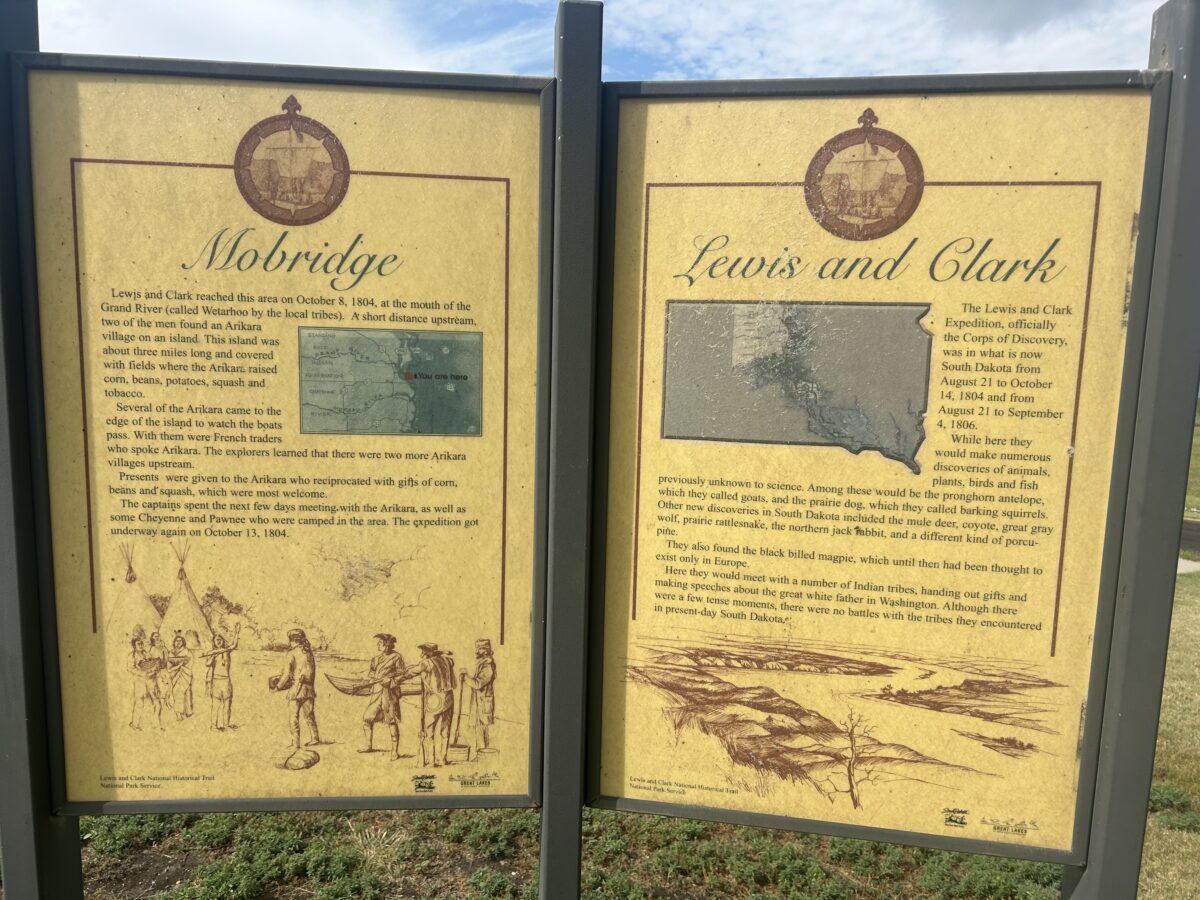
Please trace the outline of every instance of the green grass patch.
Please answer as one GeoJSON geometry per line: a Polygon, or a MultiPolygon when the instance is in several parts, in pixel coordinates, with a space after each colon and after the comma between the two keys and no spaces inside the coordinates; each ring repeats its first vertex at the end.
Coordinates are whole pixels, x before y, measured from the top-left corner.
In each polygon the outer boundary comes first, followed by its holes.
{"type": "Polygon", "coordinates": [[[310,813],[290,815],[272,814],[208,817],[179,833],[182,845],[228,851],[218,859],[196,870],[190,882],[163,895],[174,900],[215,900],[222,897],[249,900],[263,896],[270,887],[295,883],[303,884],[316,897],[327,899],[361,897],[369,900],[382,896],[382,883],[364,867],[362,855],[345,834],[344,817],[310,813]]]}
{"type": "MultiPolygon", "coordinates": [[[[1140,885],[1140,895],[1155,900],[1180,900],[1195,897],[1195,886],[1200,880],[1200,813],[1193,808],[1200,797],[1200,697],[1200,573],[1177,577],[1170,647],[1168,655],[1155,761],[1155,782],[1152,787],[1140,885]]],[[[1192,477],[1195,482],[1197,448],[1194,444],[1192,477]]],[[[1189,483],[1189,497],[1194,487],[1189,483]]]]}
{"type": "Polygon", "coordinates": [[[1161,815],[1158,820],[1160,824],[1169,829],[1177,831],[1182,831],[1200,834],[1200,811],[1170,811],[1161,815]]]}
{"type": "Polygon", "coordinates": [[[1171,640],[1167,663],[1155,761],[1155,782],[1171,786],[1191,798],[1193,802],[1200,800],[1200,572],[1177,577],[1171,640]]]}
{"type": "Polygon", "coordinates": [[[1200,519],[1200,439],[1200,408],[1198,408],[1194,418],[1194,430],[1190,454],[1188,483],[1186,493],[1184,513],[1185,518],[1200,519]]]}
{"type": "Polygon", "coordinates": [[[190,821],[201,818],[197,816],[176,816],[133,815],[121,816],[83,817],[80,823],[81,839],[97,853],[109,856],[118,856],[133,850],[157,843],[185,828],[190,821]]]}
{"type": "Polygon", "coordinates": [[[1168,783],[1154,783],[1151,789],[1149,803],[1149,812],[1173,811],[1186,812],[1192,808],[1192,799],[1186,791],[1175,785],[1168,783]]]}
{"type": "Polygon", "coordinates": [[[636,900],[653,897],[694,898],[738,897],[759,898],[789,897],[798,900],[892,900],[897,896],[916,898],[1027,898],[1031,900],[1058,900],[1061,869],[1056,866],[883,844],[596,810],[585,816],[584,895],[592,900],[636,900]]]}

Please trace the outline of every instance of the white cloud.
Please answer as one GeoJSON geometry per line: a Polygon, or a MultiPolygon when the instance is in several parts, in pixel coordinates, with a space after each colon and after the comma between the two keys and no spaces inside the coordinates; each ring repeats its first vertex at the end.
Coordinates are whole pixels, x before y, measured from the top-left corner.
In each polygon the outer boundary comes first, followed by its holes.
{"type": "MultiPolygon", "coordinates": [[[[1138,68],[1145,65],[1152,13],[1159,0],[779,0],[608,0],[605,11],[606,69],[614,78],[717,78],[841,76],[898,73],[1138,68]]],[[[40,0],[42,47],[52,51],[422,70],[549,74],[554,44],[554,0],[321,0],[40,0]]]]}
{"type": "Polygon", "coordinates": [[[691,0],[685,5],[669,0],[609,0],[606,6],[606,37],[611,60],[623,50],[658,57],[654,77],[720,78],[839,76],[987,71],[1056,70],[1144,67],[1147,56],[1151,17],[1158,1],[1077,0],[1059,5],[1043,2],[1036,13],[1027,1],[1003,16],[994,13],[998,3],[958,1],[950,15],[945,0],[859,0],[837,3],[802,0],[742,0],[734,6],[722,0],[691,0]],[[989,12],[976,19],[970,16],[972,8],[989,12]]]}
{"type": "Polygon", "coordinates": [[[110,0],[101,4],[84,0],[44,0],[39,5],[42,49],[58,52],[188,58],[424,71],[490,71],[513,74],[539,70],[549,74],[548,54],[553,42],[552,21],[543,28],[528,22],[483,34],[448,28],[444,34],[437,29],[460,13],[468,23],[471,13],[460,4],[433,6],[414,0],[203,0],[110,0]]]}

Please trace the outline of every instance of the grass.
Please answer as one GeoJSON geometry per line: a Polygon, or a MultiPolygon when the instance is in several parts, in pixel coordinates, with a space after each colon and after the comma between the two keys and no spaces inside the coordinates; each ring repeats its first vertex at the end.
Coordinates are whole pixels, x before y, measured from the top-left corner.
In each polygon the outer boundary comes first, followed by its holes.
{"type": "Polygon", "coordinates": [[[1058,898],[1059,869],[1053,866],[1017,862],[860,841],[780,833],[759,829],[594,811],[585,820],[584,896],[598,900],[662,897],[682,898],[756,898],[781,897],[832,900],[859,898],[886,900],[901,895],[916,898],[1007,897],[1035,900],[1058,898]]]}
{"type": "Polygon", "coordinates": [[[1141,873],[1139,897],[1143,900],[1195,900],[1196,894],[1197,861],[1200,857],[1200,835],[1167,828],[1153,816],[1147,825],[1147,835],[1141,873]]]}
{"type": "Polygon", "coordinates": [[[1200,434],[1196,433],[1200,430],[1200,406],[1195,416],[1193,438],[1190,454],[1189,471],[1189,476],[1185,500],[1184,514],[1185,518],[1200,519],[1200,434]]]}
{"type": "Polygon", "coordinates": [[[1162,786],[1156,789],[1155,797],[1167,810],[1187,811],[1184,798],[1190,798],[1192,808],[1200,808],[1200,573],[1178,577],[1172,627],[1172,634],[1160,716],[1154,779],[1162,786]]]}
{"type": "Polygon", "coordinates": [[[530,810],[491,810],[483,811],[415,811],[404,813],[318,813],[107,817],[82,820],[88,898],[162,897],[171,900],[238,900],[311,897],[320,900],[396,897],[530,897],[528,881],[536,867],[539,814],[530,810]]]}
{"type": "MultiPolygon", "coordinates": [[[[1192,445],[1190,452],[1189,475],[1185,498],[1184,517],[1190,519],[1200,519],[1200,434],[1196,434],[1195,429],[1200,429],[1200,408],[1196,413],[1192,445]]],[[[1200,561],[1200,552],[1186,549],[1181,549],[1180,553],[1183,558],[1195,561],[1200,561]]]]}
{"type": "Polygon", "coordinates": [[[1200,880],[1200,700],[1200,573],[1178,577],[1156,753],[1155,768],[1139,895],[1150,900],[1182,900],[1196,896],[1196,885],[1200,880]]]}
{"type": "MultiPolygon", "coordinates": [[[[536,896],[538,813],[525,810],[337,814],[276,814],[108,817],[85,819],[87,896],[99,900],[149,896],[180,900],[240,900],[312,897],[323,899],[400,897],[533,900],[536,896]]],[[[585,817],[584,895],[595,900],[628,900],[786,897],[798,900],[890,900],[900,894],[914,898],[1015,898],[1049,900],[1058,897],[1059,870],[1055,866],[684,820],[588,811],[585,817]]]]}

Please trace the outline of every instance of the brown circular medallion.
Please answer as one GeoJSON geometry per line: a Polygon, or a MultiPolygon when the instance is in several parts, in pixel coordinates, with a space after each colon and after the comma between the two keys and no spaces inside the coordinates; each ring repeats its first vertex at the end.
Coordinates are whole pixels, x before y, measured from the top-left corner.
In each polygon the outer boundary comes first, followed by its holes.
{"type": "Polygon", "coordinates": [[[282,106],[284,114],[267,118],[254,125],[243,137],[236,151],[234,166],[237,185],[246,202],[263,217],[282,225],[307,225],[321,220],[334,211],[346,194],[350,173],[348,157],[339,139],[323,124],[311,118],[299,115],[301,105],[294,96],[289,96],[282,106]]]}
{"type": "Polygon", "coordinates": [[[869,107],[858,119],[861,127],[842,132],[824,144],[810,162],[805,179],[805,196],[810,212],[821,227],[839,237],[850,240],[872,240],[887,235],[901,227],[914,213],[921,199],[924,183],[923,166],[915,151],[905,140],[893,132],[875,127],[879,119],[869,107]]]}

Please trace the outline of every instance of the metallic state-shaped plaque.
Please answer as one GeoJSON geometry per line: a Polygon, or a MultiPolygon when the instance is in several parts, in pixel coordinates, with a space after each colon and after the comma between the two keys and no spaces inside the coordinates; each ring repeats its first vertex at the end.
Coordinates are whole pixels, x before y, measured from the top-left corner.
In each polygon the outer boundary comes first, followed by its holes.
{"type": "Polygon", "coordinates": [[[242,139],[236,151],[234,167],[237,184],[245,201],[263,217],[278,224],[295,226],[312,224],[331,214],[343,200],[347,192],[350,174],[349,161],[343,145],[333,132],[317,120],[298,114],[302,107],[294,95],[289,95],[282,107],[284,114],[267,118],[253,125],[242,139]]]}
{"type": "Polygon", "coordinates": [[[858,119],[861,127],[841,132],[823,145],[810,162],[805,179],[805,196],[810,212],[821,227],[838,237],[858,241],[873,240],[891,233],[903,226],[917,209],[923,192],[924,174],[922,163],[912,146],[896,133],[876,127],[879,117],[868,107],[858,119]]]}

